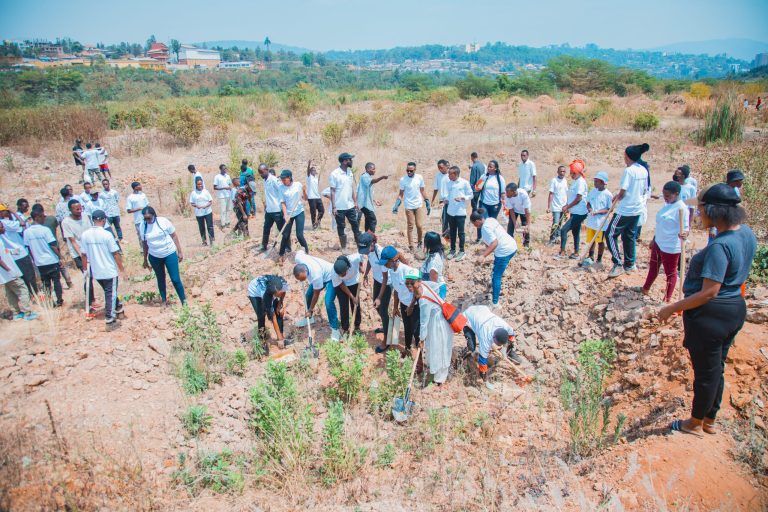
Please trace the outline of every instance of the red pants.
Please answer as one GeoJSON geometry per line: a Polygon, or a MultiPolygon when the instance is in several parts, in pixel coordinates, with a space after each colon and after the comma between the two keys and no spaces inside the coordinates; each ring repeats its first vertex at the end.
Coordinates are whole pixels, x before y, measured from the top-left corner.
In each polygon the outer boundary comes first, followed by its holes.
{"type": "Polygon", "coordinates": [[[665,301],[669,301],[673,295],[677,281],[678,273],[678,268],[680,257],[680,253],[672,254],[661,251],[654,238],[651,248],[651,253],[647,277],[642,289],[649,291],[659,273],[660,268],[663,266],[667,281],[665,301]]]}

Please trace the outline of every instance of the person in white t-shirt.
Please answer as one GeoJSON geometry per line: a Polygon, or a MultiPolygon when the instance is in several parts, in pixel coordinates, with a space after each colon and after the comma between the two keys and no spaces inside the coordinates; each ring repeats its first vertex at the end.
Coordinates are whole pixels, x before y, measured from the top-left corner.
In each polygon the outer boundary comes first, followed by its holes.
{"type": "Polygon", "coordinates": [[[486,171],[476,185],[476,189],[480,192],[479,204],[486,212],[486,216],[492,218],[497,219],[502,207],[504,191],[507,183],[501,174],[500,166],[496,160],[489,160],[486,171]]]}
{"type": "Polygon", "coordinates": [[[195,183],[195,189],[191,192],[189,201],[192,205],[197,222],[203,246],[207,246],[209,241],[212,246],[214,242],[214,227],[212,211],[212,196],[204,186],[202,178],[196,178],[195,183]],[[208,242],[206,239],[206,228],[207,228],[208,242]]]}
{"type": "Polygon", "coordinates": [[[636,237],[639,220],[644,208],[644,203],[648,189],[648,170],[638,162],[649,149],[649,144],[627,146],[624,153],[624,159],[627,166],[624,171],[619,185],[620,189],[613,199],[614,203],[618,203],[607,230],[608,245],[612,255],[613,267],[607,277],[612,278],[618,277],[624,273],[636,270],[636,237]],[[623,265],[621,251],[618,245],[618,239],[621,235],[623,250],[623,265]]]}
{"type": "Polygon", "coordinates": [[[405,349],[409,353],[411,349],[419,346],[420,322],[420,314],[418,300],[414,298],[412,291],[408,287],[406,281],[410,279],[416,279],[420,277],[419,270],[405,264],[401,255],[394,246],[386,246],[381,252],[379,260],[388,269],[389,277],[393,291],[393,302],[392,317],[401,317],[403,324],[405,349]]]}
{"type": "Polygon", "coordinates": [[[85,164],[86,173],[84,174],[84,181],[89,181],[90,183],[94,183],[102,178],[99,165],[100,156],[100,152],[93,147],[91,143],[87,143],[85,151],[81,154],[85,164]],[[89,180],[85,180],[86,175],[89,180]]]}
{"type": "Polygon", "coordinates": [[[437,168],[438,172],[435,174],[431,204],[435,204],[436,197],[441,211],[441,236],[448,238],[448,228],[447,212],[445,207],[447,203],[447,194],[449,178],[448,172],[449,170],[449,162],[443,158],[437,161],[437,168]]]}
{"type": "Polygon", "coordinates": [[[84,275],[84,289],[88,289],[88,303],[90,307],[86,315],[92,318],[98,306],[95,301],[93,282],[93,273],[88,271],[87,278],[87,285],[85,275],[88,267],[84,265],[82,254],[81,241],[82,235],[91,225],[89,220],[83,213],[83,209],[81,204],[74,200],[70,200],[69,205],[70,214],[62,222],[62,232],[71,256],[77,267],[84,275]]]}
{"type": "Polygon", "coordinates": [[[63,295],[59,265],[60,261],[60,254],[56,238],[49,228],[44,225],[45,215],[43,211],[37,210],[32,212],[32,219],[34,223],[25,229],[23,235],[24,242],[30,253],[40,275],[44,290],[49,297],[54,293],[56,297],[55,307],[61,307],[63,303],[63,295]]]}
{"type": "Polygon", "coordinates": [[[529,195],[526,190],[520,187],[515,182],[507,184],[505,192],[504,205],[507,211],[508,218],[507,233],[514,238],[515,228],[517,220],[520,217],[523,235],[523,246],[527,248],[530,243],[530,234],[528,226],[530,218],[531,203],[529,195]]]}
{"type": "Polygon", "coordinates": [[[86,268],[90,267],[93,278],[103,288],[105,299],[104,313],[106,325],[114,324],[118,315],[123,312],[123,304],[119,301],[118,290],[118,273],[124,271],[120,249],[113,235],[105,229],[107,214],[102,210],[95,210],[91,215],[94,225],[82,234],[80,246],[82,251],[83,264],[86,268]]]}
{"type": "Polygon", "coordinates": [[[567,257],[566,246],[569,231],[572,234],[574,251],[568,257],[575,260],[579,258],[581,226],[588,214],[586,203],[586,197],[588,193],[588,186],[585,179],[585,163],[581,160],[573,160],[569,166],[570,171],[570,175],[572,182],[568,190],[566,204],[562,209],[562,213],[569,213],[569,217],[561,229],[561,234],[560,251],[559,256],[563,257],[567,257]]]}
{"type": "Polygon", "coordinates": [[[492,289],[492,304],[494,307],[498,305],[501,288],[503,274],[509,264],[510,260],[514,257],[517,251],[517,245],[515,241],[498,222],[495,218],[488,217],[481,207],[470,215],[470,219],[473,225],[481,230],[481,239],[488,246],[480,257],[480,262],[493,253],[494,259],[491,279],[492,289]]]}
{"type": "Polygon", "coordinates": [[[370,284],[368,276],[371,272],[373,276],[373,288],[371,296],[374,308],[377,312],[381,321],[382,326],[375,329],[374,334],[383,334],[385,343],[376,347],[376,353],[382,353],[388,348],[386,344],[386,339],[389,323],[389,306],[391,298],[391,286],[389,282],[388,269],[381,263],[380,258],[382,247],[376,243],[376,234],[366,232],[361,234],[358,240],[358,253],[363,256],[367,256],[367,262],[363,279],[363,283],[366,287],[370,284]]]}
{"type": "Polygon", "coordinates": [[[647,277],[642,288],[642,293],[648,295],[661,267],[663,266],[666,278],[665,302],[671,303],[678,277],[678,267],[680,260],[682,248],[682,241],[687,238],[689,228],[688,209],[684,202],[679,198],[681,187],[678,182],[670,181],[665,184],[662,190],[665,204],[656,214],[656,232],[650,245],[651,251],[647,277]],[[682,216],[683,222],[683,231],[680,230],[680,220],[682,216]]]}
{"type": "Polygon", "coordinates": [[[560,236],[560,229],[564,220],[564,216],[562,210],[567,203],[568,186],[566,178],[566,166],[560,165],[557,169],[556,176],[550,182],[546,213],[552,213],[552,220],[550,238],[548,244],[553,245],[557,241],[560,236]]]}
{"type": "Polygon", "coordinates": [[[290,237],[292,228],[295,224],[296,238],[307,254],[309,250],[304,234],[305,214],[303,201],[307,199],[307,194],[302,184],[293,180],[292,171],[286,169],[281,172],[280,179],[282,183],[280,186],[282,214],[287,223],[283,231],[282,238],[280,246],[279,255],[283,256],[290,246],[290,237]]]}
{"type": "Polygon", "coordinates": [[[320,177],[317,168],[312,164],[312,160],[309,160],[307,166],[307,184],[306,189],[307,201],[309,205],[313,231],[318,228],[324,215],[325,211],[319,187],[319,183],[320,177]]]}
{"type": "Polygon", "coordinates": [[[123,235],[120,223],[121,220],[119,202],[120,197],[118,192],[111,188],[111,184],[110,180],[105,178],[102,181],[103,190],[98,194],[103,204],[105,213],[107,214],[107,226],[112,226],[119,241],[123,240],[123,235]]]}
{"type": "Polygon", "coordinates": [[[0,204],[0,238],[9,252],[22,273],[22,279],[26,285],[30,296],[38,293],[37,277],[34,263],[24,243],[23,236],[23,228],[20,219],[4,204],[0,204]]]}
{"type": "Polygon", "coordinates": [[[337,341],[341,338],[338,314],[335,302],[336,293],[332,281],[334,273],[333,266],[330,262],[307,254],[302,250],[298,250],[295,256],[295,265],[293,269],[293,275],[300,282],[309,282],[305,294],[306,313],[303,319],[296,322],[297,326],[301,327],[314,322],[314,311],[321,293],[324,292],[324,303],[329,324],[331,328],[331,338],[337,341]]]}
{"type": "Polygon", "coordinates": [[[229,175],[227,166],[224,164],[219,165],[219,174],[214,177],[214,187],[220,206],[220,226],[223,228],[230,225],[230,214],[232,210],[232,192],[233,186],[231,177],[229,175]]]}
{"type": "Polygon", "coordinates": [[[444,250],[440,235],[432,231],[425,233],[424,242],[426,257],[420,268],[421,279],[427,282],[431,282],[435,283],[438,293],[441,299],[445,299],[447,292],[447,287],[444,276],[444,250]]]}
{"type": "Polygon", "coordinates": [[[156,276],[160,298],[164,305],[168,305],[166,290],[166,271],[183,306],[186,302],[186,297],[184,287],[180,276],[179,263],[183,261],[183,255],[181,245],[174,226],[167,218],[157,216],[156,211],[150,206],[146,206],[142,211],[143,220],[139,227],[140,234],[142,241],[144,258],[143,267],[147,269],[152,268],[156,276]]]}
{"type": "Polygon", "coordinates": [[[281,184],[279,179],[269,172],[268,167],[264,164],[260,164],[257,171],[263,180],[265,204],[265,216],[262,237],[261,252],[267,251],[271,232],[273,224],[278,232],[282,229],[286,220],[283,214],[281,205],[282,199],[282,195],[280,189],[281,184]]]}
{"type": "Polygon", "coordinates": [[[96,143],[95,148],[98,152],[99,168],[103,176],[103,179],[112,179],[111,173],[108,162],[109,154],[107,150],[100,143],[96,143]]]}
{"type": "Polygon", "coordinates": [[[197,180],[198,178],[203,181],[203,186],[205,189],[205,182],[203,177],[201,173],[197,171],[195,165],[191,164],[186,167],[191,176],[193,190],[195,189],[197,180]]]}
{"type": "Polygon", "coordinates": [[[408,162],[406,169],[406,175],[401,178],[399,184],[399,194],[392,212],[396,213],[402,203],[405,208],[407,226],[406,229],[409,248],[410,252],[414,250],[413,239],[414,225],[416,229],[417,250],[422,248],[423,228],[425,221],[425,204],[427,215],[431,212],[431,206],[425,192],[425,184],[422,176],[416,173],[416,162],[408,162]]]}
{"type": "Polygon", "coordinates": [[[9,305],[14,312],[13,320],[33,320],[39,316],[31,311],[30,304],[29,292],[22,278],[22,273],[12,256],[10,251],[0,238],[0,284],[4,286],[7,301],[9,305]]]}
{"type": "Polygon", "coordinates": [[[140,246],[142,246],[142,239],[139,227],[143,220],[142,210],[149,205],[147,197],[143,192],[142,185],[138,182],[135,181],[131,183],[132,192],[126,199],[126,211],[133,215],[133,220],[140,246]]]}
{"type": "Polygon", "coordinates": [[[376,173],[376,166],[372,161],[365,164],[365,171],[362,175],[358,184],[357,195],[360,210],[364,218],[364,231],[368,232],[375,233],[377,224],[377,219],[375,211],[376,206],[381,206],[381,202],[374,199],[373,186],[380,181],[388,179],[389,175],[383,175],[378,177],[374,177],[376,173]]]}
{"type": "Polygon", "coordinates": [[[360,273],[362,269],[362,256],[358,253],[339,256],[334,263],[333,267],[332,284],[334,286],[336,298],[339,304],[339,309],[340,321],[342,333],[348,333],[350,328],[350,308],[354,309],[354,331],[359,331],[361,322],[361,313],[359,293],[360,273]]]}
{"type": "Polygon", "coordinates": [[[527,194],[534,198],[536,194],[536,178],[537,172],[535,163],[529,158],[529,153],[527,149],[524,149],[521,153],[521,161],[518,165],[519,178],[518,183],[518,187],[526,191],[527,194]]]}
{"type": "Polygon", "coordinates": [[[93,191],[93,185],[90,181],[83,182],[83,192],[78,195],[77,198],[85,208],[91,200],[93,191]]]}
{"type": "Polygon", "coordinates": [[[339,167],[332,171],[329,178],[332,211],[335,221],[342,251],[346,248],[347,238],[345,231],[346,221],[349,221],[356,242],[360,234],[358,211],[359,207],[357,193],[354,183],[354,175],[352,169],[354,155],[345,152],[338,156],[339,167]]]}
{"type": "Polygon", "coordinates": [[[457,166],[452,166],[449,170],[447,188],[447,196],[445,209],[449,228],[450,250],[446,257],[449,260],[455,258],[456,262],[465,259],[465,225],[467,213],[467,202],[472,200],[474,193],[469,182],[460,176],[460,168],[457,166]],[[459,242],[459,253],[455,254],[457,237],[459,242]]]}
{"type": "Polygon", "coordinates": [[[480,375],[488,388],[493,389],[493,385],[487,382],[488,365],[490,353],[493,347],[504,347],[507,357],[520,364],[524,362],[514,350],[515,331],[508,323],[491,311],[487,306],[479,305],[473,305],[464,310],[463,314],[467,320],[467,325],[463,328],[463,333],[467,342],[467,354],[471,354],[477,351],[478,355],[477,363],[480,375]]]}
{"type": "Polygon", "coordinates": [[[606,172],[600,171],[595,176],[593,180],[594,188],[587,194],[587,202],[588,216],[585,223],[586,227],[586,239],[589,246],[588,256],[580,265],[584,267],[592,265],[595,261],[602,264],[602,259],[605,247],[605,232],[608,226],[607,216],[611,206],[613,195],[606,187],[608,182],[608,176],[606,172]],[[598,245],[597,260],[594,260],[595,245],[598,245]]]}

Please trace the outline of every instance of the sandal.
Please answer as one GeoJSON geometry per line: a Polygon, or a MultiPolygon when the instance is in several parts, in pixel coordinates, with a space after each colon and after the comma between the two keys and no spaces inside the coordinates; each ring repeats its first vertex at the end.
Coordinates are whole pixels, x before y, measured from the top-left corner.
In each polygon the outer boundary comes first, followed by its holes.
{"type": "Polygon", "coordinates": [[[694,431],[689,430],[683,427],[683,420],[674,420],[671,424],[670,428],[672,432],[680,432],[693,435],[697,437],[703,437],[701,433],[694,431]]]}
{"type": "Polygon", "coordinates": [[[717,434],[717,428],[715,424],[714,420],[710,423],[709,423],[705,421],[702,425],[702,429],[705,433],[710,434],[712,435],[717,434]]]}

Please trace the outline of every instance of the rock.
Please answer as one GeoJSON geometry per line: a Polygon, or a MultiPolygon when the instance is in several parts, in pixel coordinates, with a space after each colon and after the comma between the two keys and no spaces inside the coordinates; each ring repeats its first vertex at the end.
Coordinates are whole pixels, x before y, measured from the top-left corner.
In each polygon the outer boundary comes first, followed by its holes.
{"type": "Polygon", "coordinates": [[[537,362],[543,359],[544,355],[543,351],[536,348],[532,346],[525,346],[521,348],[523,354],[530,362],[537,362]]]}
{"type": "Polygon", "coordinates": [[[740,364],[736,364],[734,367],[735,372],[739,375],[743,376],[748,374],[750,370],[750,368],[747,364],[741,363],[740,364]]]}
{"type": "Polygon", "coordinates": [[[640,377],[638,374],[634,373],[628,373],[624,375],[623,380],[627,383],[633,386],[639,386],[640,384],[640,377]]]}
{"type": "Polygon", "coordinates": [[[140,379],[136,379],[131,382],[132,389],[136,390],[140,390],[144,389],[145,383],[140,379]]]}
{"type": "Polygon", "coordinates": [[[35,387],[40,385],[48,381],[48,376],[44,374],[35,374],[29,376],[24,379],[24,385],[28,387],[35,387]]]}
{"type": "Polygon", "coordinates": [[[756,310],[752,309],[748,309],[747,316],[747,321],[751,323],[760,324],[768,322],[768,310],[762,309],[756,310]]]}
{"type": "Polygon", "coordinates": [[[730,400],[732,406],[740,410],[744,408],[749,404],[751,400],[751,396],[747,394],[743,393],[735,393],[731,395],[730,400]]]}
{"type": "Polygon", "coordinates": [[[155,337],[148,340],[148,345],[152,350],[165,357],[169,356],[171,351],[170,346],[165,339],[155,337]]]}
{"type": "Polygon", "coordinates": [[[655,348],[659,346],[659,342],[658,337],[656,334],[652,334],[650,337],[650,342],[649,346],[652,348],[655,348]]]}
{"type": "Polygon", "coordinates": [[[134,372],[139,373],[146,373],[150,371],[151,370],[150,366],[149,366],[142,361],[137,359],[136,359],[132,361],[131,367],[134,372]]]}
{"type": "Polygon", "coordinates": [[[660,333],[661,336],[665,338],[669,338],[674,337],[678,335],[678,331],[677,331],[673,329],[663,329],[660,333]]]}
{"type": "Polygon", "coordinates": [[[569,286],[565,293],[564,298],[565,303],[571,305],[575,305],[580,303],[580,295],[574,286],[569,286]]]}
{"type": "Polygon", "coordinates": [[[193,298],[197,298],[201,296],[202,292],[201,288],[196,286],[194,287],[192,287],[190,293],[193,298]]]}

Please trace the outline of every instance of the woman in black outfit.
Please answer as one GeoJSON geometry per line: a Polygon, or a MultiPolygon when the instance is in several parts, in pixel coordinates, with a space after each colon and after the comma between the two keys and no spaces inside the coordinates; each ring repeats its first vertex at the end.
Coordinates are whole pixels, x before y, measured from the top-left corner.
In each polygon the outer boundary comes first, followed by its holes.
{"type": "Polygon", "coordinates": [[[693,397],[691,416],[685,420],[674,420],[671,430],[700,435],[702,431],[711,434],[716,433],[715,421],[721,402],[724,384],[724,366],[729,349],[746,318],[746,304],[741,292],[741,287],[748,277],[756,249],[756,239],[750,228],[742,224],[746,217],[746,212],[739,204],[741,200],[734,190],[726,184],[718,183],[703,190],[698,197],[698,209],[704,229],[716,227],[719,233],[706,247],[691,258],[683,287],[685,298],[660,309],[657,316],[663,322],[676,312],[683,311],[684,336],[683,346],[688,349],[694,372],[693,397]]]}

